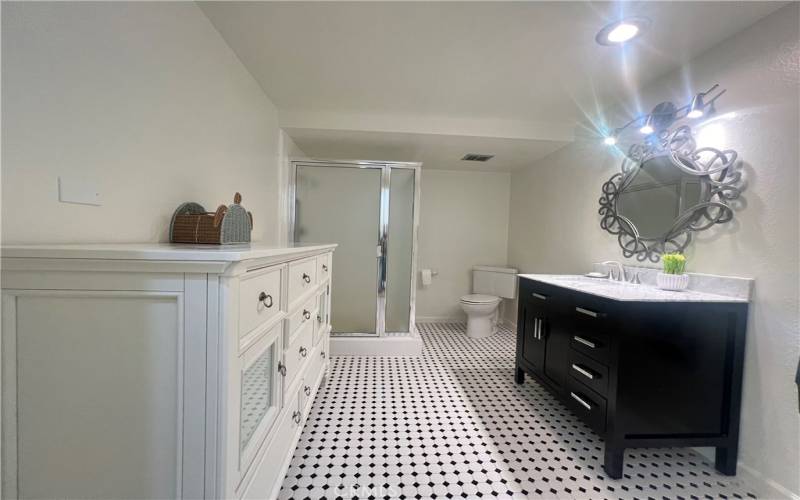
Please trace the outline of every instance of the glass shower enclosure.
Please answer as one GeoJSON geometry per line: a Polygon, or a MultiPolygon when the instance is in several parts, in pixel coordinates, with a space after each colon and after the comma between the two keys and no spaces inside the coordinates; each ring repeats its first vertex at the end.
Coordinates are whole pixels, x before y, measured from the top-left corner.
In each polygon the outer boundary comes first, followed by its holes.
{"type": "Polygon", "coordinates": [[[420,163],[324,160],[294,160],[291,165],[290,180],[291,200],[290,229],[292,240],[297,244],[338,243],[333,256],[331,323],[334,335],[377,336],[414,333],[416,266],[420,163]]]}

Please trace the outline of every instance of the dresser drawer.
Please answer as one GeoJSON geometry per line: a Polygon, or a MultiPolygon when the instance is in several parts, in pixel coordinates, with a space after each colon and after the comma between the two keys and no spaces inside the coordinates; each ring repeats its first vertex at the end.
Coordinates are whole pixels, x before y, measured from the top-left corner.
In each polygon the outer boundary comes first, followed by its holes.
{"type": "Polygon", "coordinates": [[[330,275],[332,255],[331,253],[328,253],[317,256],[317,274],[319,283],[323,283],[330,275]]]}
{"type": "Polygon", "coordinates": [[[316,322],[317,301],[317,297],[311,297],[301,306],[297,308],[295,312],[291,314],[288,320],[288,337],[290,343],[300,327],[308,322],[316,322]]]}
{"type": "Polygon", "coordinates": [[[284,355],[284,363],[286,367],[286,375],[284,378],[284,391],[293,383],[305,362],[312,353],[313,327],[313,322],[309,321],[302,325],[286,349],[284,355]]]}
{"type": "Polygon", "coordinates": [[[296,301],[301,298],[304,294],[315,287],[317,283],[317,269],[316,258],[312,257],[301,261],[290,263],[288,271],[288,294],[290,307],[293,307],[296,301]]]}
{"type": "Polygon", "coordinates": [[[591,428],[599,433],[604,433],[606,426],[606,400],[585,387],[574,378],[568,376],[566,385],[567,389],[565,397],[567,398],[567,405],[591,428]]]}
{"type": "Polygon", "coordinates": [[[262,271],[254,272],[253,276],[246,275],[240,282],[239,295],[239,337],[242,338],[254,329],[277,315],[282,310],[281,295],[282,266],[262,271]]]}
{"type": "Polygon", "coordinates": [[[608,375],[609,371],[607,366],[594,360],[583,354],[573,349],[570,349],[568,364],[569,375],[602,396],[607,396],[608,388],[608,375]]]}

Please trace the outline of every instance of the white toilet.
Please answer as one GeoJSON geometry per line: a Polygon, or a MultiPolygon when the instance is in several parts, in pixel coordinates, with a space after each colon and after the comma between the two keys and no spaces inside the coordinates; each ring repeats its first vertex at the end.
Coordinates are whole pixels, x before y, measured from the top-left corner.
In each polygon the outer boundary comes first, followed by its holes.
{"type": "Polygon", "coordinates": [[[498,320],[498,308],[503,298],[515,298],[517,269],[485,266],[474,266],[473,271],[473,294],[462,296],[459,303],[467,316],[467,336],[474,338],[482,338],[490,336],[496,331],[498,320]]]}

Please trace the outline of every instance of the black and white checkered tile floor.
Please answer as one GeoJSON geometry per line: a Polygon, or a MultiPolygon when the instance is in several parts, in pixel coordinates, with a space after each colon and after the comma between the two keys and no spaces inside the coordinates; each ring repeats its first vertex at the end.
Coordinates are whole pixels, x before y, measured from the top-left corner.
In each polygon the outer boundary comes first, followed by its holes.
{"type": "Polygon", "coordinates": [[[425,349],[421,358],[385,357],[333,357],[330,377],[316,398],[280,492],[281,499],[390,498],[673,498],[755,498],[755,493],[736,478],[721,476],[695,452],[687,449],[660,449],[632,450],[626,453],[624,478],[620,480],[609,480],[602,471],[603,441],[529,377],[523,386],[513,384],[514,333],[505,329],[486,339],[466,338],[463,324],[420,324],[425,349]]]}

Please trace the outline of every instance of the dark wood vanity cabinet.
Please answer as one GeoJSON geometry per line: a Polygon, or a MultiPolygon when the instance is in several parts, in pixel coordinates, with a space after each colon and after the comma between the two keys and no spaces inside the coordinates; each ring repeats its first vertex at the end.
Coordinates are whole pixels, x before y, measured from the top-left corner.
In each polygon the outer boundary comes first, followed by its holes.
{"type": "Polygon", "coordinates": [[[515,381],[523,384],[526,372],[541,383],[606,441],[604,470],[612,478],[622,477],[624,449],[641,447],[704,446],[716,447],[716,468],[724,474],[735,475],[738,446],[739,419],[747,306],[743,303],[677,302],[637,302],[612,300],[528,279],[520,278],[515,381]]]}

